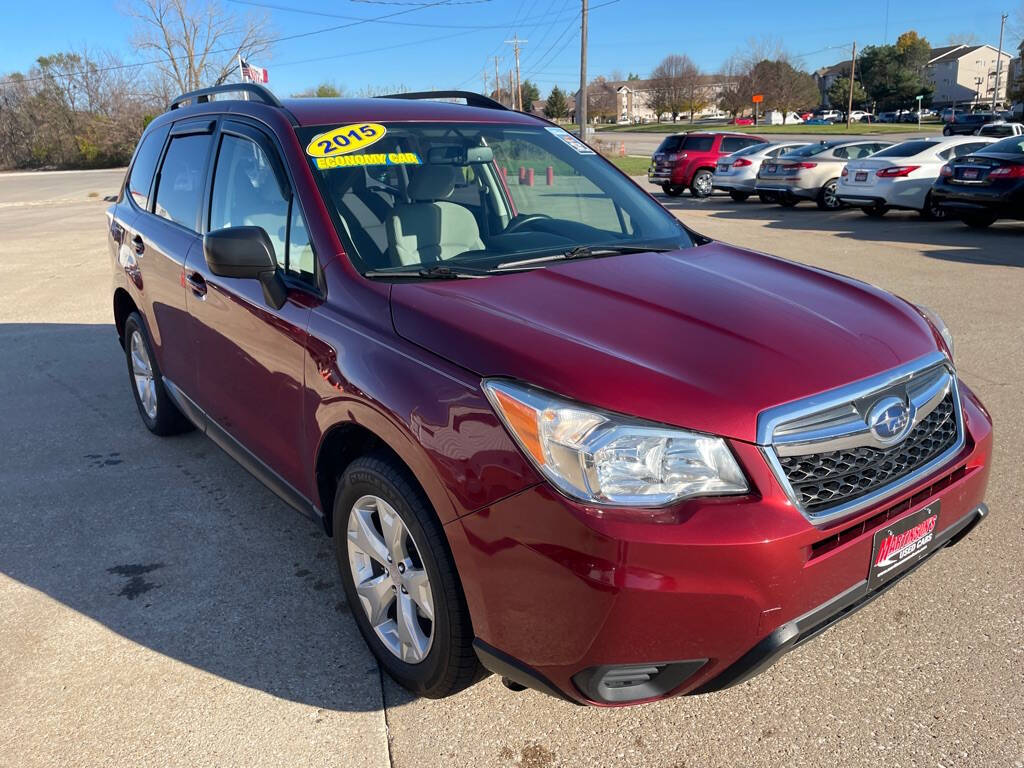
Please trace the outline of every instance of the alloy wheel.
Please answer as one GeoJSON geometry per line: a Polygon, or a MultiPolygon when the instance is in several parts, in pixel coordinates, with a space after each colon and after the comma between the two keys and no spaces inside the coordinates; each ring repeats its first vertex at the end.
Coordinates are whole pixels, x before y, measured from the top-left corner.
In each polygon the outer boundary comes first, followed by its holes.
{"type": "Polygon", "coordinates": [[[434,605],[430,582],[420,554],[420,549],[396,510],[382,498],[371,494],[359,498],[350,509],[347,526],[347,552],[356,592],[370,624],[382,644],[396,657],[409,664],[415,664],[425,660],[433,643],[434,627],[434,605]]]}
{"type": "Polygon", "coordinates": [[[836,182],[830,182],[824,186],[822,195],[825,207],[829,209],[834,209],[840,207],[840,202],[837,195],[837,186],[836,182]]]}
{"type": "Polygon", "coordinates": [[[703,197],[711,194],[712,190],[712,175],[706,171],[702,171],[697,174],[693,181],[693,184],[699,195],[703,197]]]}
{"type": "Polygon", "coordinates": [[[157,399],[156,386],[151,363],[146,345],[140,331],[136,329],[132,332],[129,343],[132,372],[140,404],[147,417],[151,420],[155,420],[157,415],[157,399]]]}

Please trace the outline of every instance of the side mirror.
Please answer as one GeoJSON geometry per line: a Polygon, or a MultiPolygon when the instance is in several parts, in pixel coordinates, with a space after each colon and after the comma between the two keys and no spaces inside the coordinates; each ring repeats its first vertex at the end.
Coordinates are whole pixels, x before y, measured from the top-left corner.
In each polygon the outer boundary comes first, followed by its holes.
{"type": "Polygon", "coordinates": [[[276,309],[281,309],[287,298],[287,289],[279,272],[273,246],[265,230],[257,226],[241,226],[220,229],[207,233],[203,240],[204,255],[210,271],[216,276],[246,279],[259,279],[266,302],[276,309]]]}

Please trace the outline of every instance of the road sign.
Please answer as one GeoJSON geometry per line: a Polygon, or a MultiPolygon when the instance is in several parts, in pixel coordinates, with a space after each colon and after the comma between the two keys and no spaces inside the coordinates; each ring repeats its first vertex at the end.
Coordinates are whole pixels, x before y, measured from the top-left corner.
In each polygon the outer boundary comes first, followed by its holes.
{"type": "Polygon", "coordinates": [[[764,99],[764,95],[760,93],[752,95],[752,102],[756,104],[757,103],[761,103],[764,99]]]}

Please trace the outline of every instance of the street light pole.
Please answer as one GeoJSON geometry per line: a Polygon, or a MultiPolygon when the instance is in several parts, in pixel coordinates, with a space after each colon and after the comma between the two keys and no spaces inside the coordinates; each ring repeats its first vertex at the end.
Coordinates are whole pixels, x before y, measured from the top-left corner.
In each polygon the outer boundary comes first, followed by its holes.
{"type": "Polygon", "coordinates": [[[994,113],[999,92],[1002,57],[1002,48],[1004,33],[1005,23],[1007,19],[1007,14],[1003,13],[1001,17],[1001,22],[999,42],[995,79],[995,83],[991,103],[991,109],[994,113]]]}
{"type": "Polygon", "coordinates": [[[581,57],[579,98],[576,106],[578,120],[580,128],[580,138],[586,142],[587,110],[587,45],[588,33],[587,29],[588,19],[588,0],[582,0],[581,29],[581,57]]]}
{"type": "Polygon", "coordinates": [[[855,78],[856,54],[856,41],[853,41],[852,46],[851,60],[850,79],[848,98],[848,107],[846,117],[846,126],[849,131],[851,123],[851,116],[855,78]]]}

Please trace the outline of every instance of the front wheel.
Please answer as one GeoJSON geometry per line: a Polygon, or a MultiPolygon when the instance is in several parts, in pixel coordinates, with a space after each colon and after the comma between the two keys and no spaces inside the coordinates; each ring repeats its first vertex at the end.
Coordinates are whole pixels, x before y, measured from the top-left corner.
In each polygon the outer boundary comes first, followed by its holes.
{"type": "Polygon", "coordinates": [[[961,217],[963,223],[972,228],[979,229],[983,229],[988,227],[996,221],[997,217],[991,214],[968,214],[961,217]]]}
{"type": "Polygon", "coordinates": [[[818,197],[817,204],[819,209],[832,211],[837,210],[843,205],[837,194],[837,179],[832,179],[822,186],[818,197]]]}
{"type": "Polygon", "coordinates": [[[680,185],[663,184],[662,189],[665,194],[672,197],[677,197],[681,195],[684,190],[684,187],[680,185]]]}
{"type": "Polygon", "coordinates": [[[953,133],[952,129],[948,126],[946,126],[943,130],[943,135],[948,137],[949,136],[953,135],[953,133]]]}
{"type": "Polygon", "coordinates": [[[787,208],[793,208],[799,203],[799,199],[795,197],[789,196],[782,196],[775,201],[780,205],[787,208]]]}
{"type": "Polygon", "coordinates": [[[889,209],[887,206],[880,204],[875,204],[875,205],[863,207],[862,212],[869,217],[874,218],[883,218],[889,209]]]}
{"type": "Polygon", "coordinates": [[[926,197],[923,209],[921,211],[921,216],[927,220],[941,220],[947,217],[946,211],[940,206],[939,206],[930,192],[926,197]]]}
{"type": "Polygon", "coordinates": [[[779,197],[777,193],[769,192],[758,192],[758,198],[761,203],[770,204],[779,202],[779,197]]]}
{"type": "Polygon", "coordinates": [[[464,594],[439,521],[405,469],[386,456],[369,456],[352,461],[340,480],[333,508],[333,534],[337,563],[347,600],[362,635],[381,666],[400,684],[417,695],[432,698],[446,697],[467,687],[486,675],[471,645],[474,636],[464,594]]]}
{"type": "Polygon", "coordinates": [[[713,173],[705,168],[697,171],[691,182],[690,189],[692,195],[697,198],[705,198],[711,195],[713,188],[712,184],[713,180],[713,173]]]}
{"type": "Polygon", "coordinates": [[[736,202],[744,202],[750,197],[750,193],[738,191],[730,191],[729,195],[732,200],[736,202]]]}

